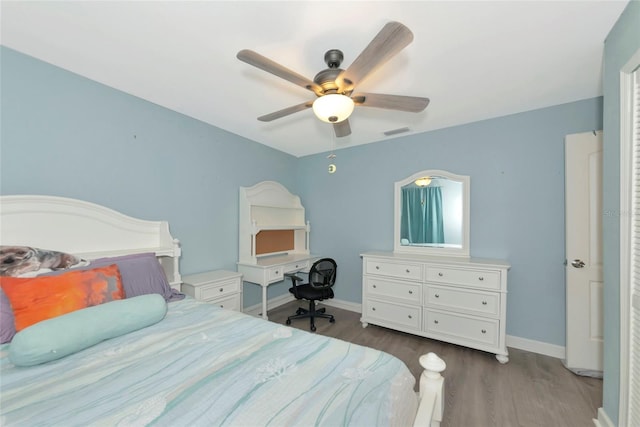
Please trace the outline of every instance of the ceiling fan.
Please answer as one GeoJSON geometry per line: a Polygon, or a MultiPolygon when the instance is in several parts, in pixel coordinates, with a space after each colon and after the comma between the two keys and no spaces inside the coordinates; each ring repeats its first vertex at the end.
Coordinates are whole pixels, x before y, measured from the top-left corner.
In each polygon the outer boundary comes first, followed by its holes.
{"type": "Polygon", "coordinates": [[[307,101],[257,118],[261,121],[268,122],[301,111],[311,108],[319,119],[328,123],[332,123],[337,137],[342,137],[352,134],[348,119],[355,106],[371,107],[412,112],[422,112],[430,102],[428,98],[409,96],[354,92],[355,87],[374,71],[398,53],[413,40],[413,33],[405,26],[398,22],[388,22],[346,70],[339,68],[343,60],[343,54],[338,48],[327,51],[324,58],[328,68],[321,71],[311,80],[251,50],[241,50],[236,56],[240,60],[311,91],[315,93],[318,99],[307,101]]]}

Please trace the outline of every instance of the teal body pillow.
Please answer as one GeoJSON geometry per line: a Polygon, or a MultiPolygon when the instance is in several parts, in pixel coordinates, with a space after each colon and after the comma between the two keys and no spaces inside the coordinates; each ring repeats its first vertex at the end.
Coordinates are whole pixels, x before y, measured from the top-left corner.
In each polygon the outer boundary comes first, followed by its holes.
{"type": "Polygon", "coordinates": [[[163,319],[167,310],[167,305],[164,298],[158,294],[149,294],[110,302],[79,310],[40,322],[24,329],[15,335],[10,345],[9,352],[9,359],[15,366],[31,366],[59,359],[99,343],[105,340],[129,333],[156,323],[163,319]]]}

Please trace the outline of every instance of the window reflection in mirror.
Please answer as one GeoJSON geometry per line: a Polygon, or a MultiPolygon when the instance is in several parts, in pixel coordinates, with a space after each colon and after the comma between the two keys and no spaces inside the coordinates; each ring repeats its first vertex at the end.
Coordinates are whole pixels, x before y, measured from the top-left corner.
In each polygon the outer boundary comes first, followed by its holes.
{"type": "Polygon", "coordinates": [[[395,209],[394,251],[399,252],[413,252],[437,255],[468,256],[469,252],[468,208],[469,200],[469,177],[461,176],[442,171],[433,170],[420,172],[396,183],[395,209]]]}
{"type": "Polygon", "coordinates": [[[440,247],[462,247],[462,183],[450,180],[444,177],[436,176],[431,176],[427,179],[419,179],[402,187],[401,201],[402,205],[401,222],[401,245],[410,245],[440,247]]]}

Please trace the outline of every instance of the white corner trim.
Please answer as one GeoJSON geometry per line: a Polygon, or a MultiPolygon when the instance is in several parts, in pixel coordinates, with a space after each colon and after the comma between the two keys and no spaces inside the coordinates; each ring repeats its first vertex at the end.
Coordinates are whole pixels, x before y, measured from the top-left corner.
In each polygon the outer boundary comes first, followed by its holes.
{"type": "Polygon", "coordinates": [[[506,338],[506,343],[507,347],[511,347],[557,358],[564,359],[566,355],[565,347],[519,337],[507,335],[506,338]]]}
{"type": "Polygon", "coordinates": [[[593,419],[593,422],[596,427],[615,427],[615,426],[604,410],[602,407],[598,409],[597,413],[598,417],[597,419],[593,419]]]}

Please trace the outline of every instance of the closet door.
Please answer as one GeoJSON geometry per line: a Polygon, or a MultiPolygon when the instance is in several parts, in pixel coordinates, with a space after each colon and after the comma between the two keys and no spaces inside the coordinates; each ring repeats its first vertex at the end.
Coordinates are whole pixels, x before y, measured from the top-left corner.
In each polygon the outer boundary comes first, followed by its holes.
{"type": "Polygon", "coordinates": [[[602,131],[568,135],[565,138],[565,194],[566,270],[566,357],[564,362],[567,368],[580,375],[601,376],[603,368],[603,272],[602,231],[602,160],[603,144],[602,131]]]}

